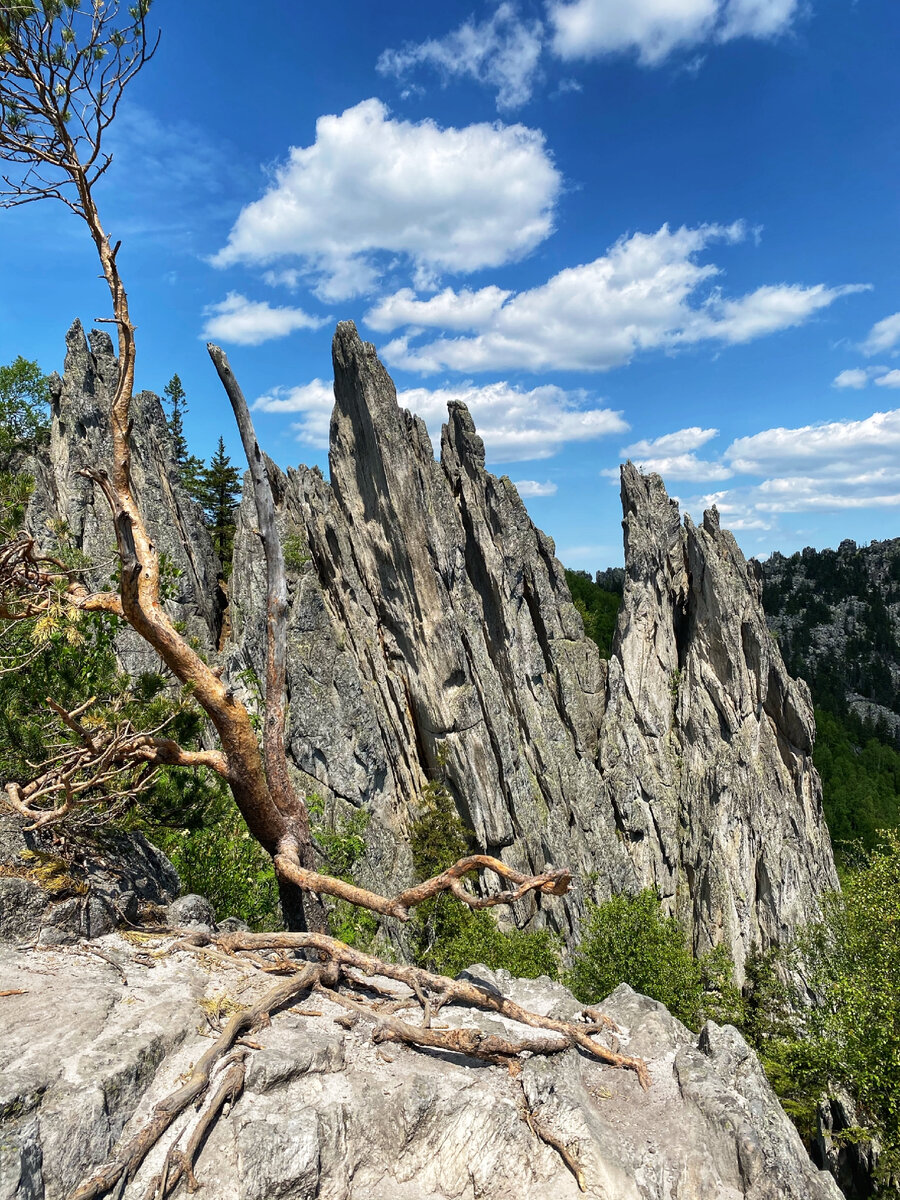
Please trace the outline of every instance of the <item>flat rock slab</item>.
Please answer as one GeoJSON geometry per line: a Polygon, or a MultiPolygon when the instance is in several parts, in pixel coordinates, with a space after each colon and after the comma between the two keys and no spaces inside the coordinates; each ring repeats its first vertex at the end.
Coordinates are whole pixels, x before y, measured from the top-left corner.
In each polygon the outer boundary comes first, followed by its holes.
{"type": "MultiPolygon", "coordinates": [[[[252,1036],[244,1093],[213,1129],[196,1165],[205,1200],[546,1200],[572,1200],[583,1193],[558,1151],[536,1136],[524,1115],[563,1141],[582,1168],[587,1196],[607,1200],[840,1200],[831,1177],[816,1170],[769,1087],[755,1056],[735,1030],[709,1024],[697,1037],[660,1006],[622,986],[601,1006],[618,1024],[621,1049],[647,1058],[653,1083],[645,1093],[632,1073],[610,1068],[575,1051],[547,1058],[524,1058],[519,1075],[457,1056],[393,1045],[375,1046],[365,1017],[348,1030],[335,1022],[347,1012],[319,992],[289,1008],[252,1036]]],[[[2,952],[0,991],[21,993],[0,997],[0,1200],[59,1200],[109,1155],[120,1135],[132,1133],[211,1043],[210,1014],[252,1002],[273,980],[204,952],[164,952],[165,943],[138,943],[113,935],[79,947],[2,952]],[[121,971],[95,952],[114,958],[121,971]]],[[[476,966],[468,976],[540,1012],[570,1016],[579,1007],[568,992],[547,980],[523,981],[476,966]]],[[[173,1137],[184,1128],[182,1117],[124,1192],[125,1200],[142,1198],[173,1137]]],[[[523,1031],[498,1015],[445,1007],[438,1022],[523,1031]]],[[[420,1021],[415,1003],[404,1019],[420,1021]]]]}

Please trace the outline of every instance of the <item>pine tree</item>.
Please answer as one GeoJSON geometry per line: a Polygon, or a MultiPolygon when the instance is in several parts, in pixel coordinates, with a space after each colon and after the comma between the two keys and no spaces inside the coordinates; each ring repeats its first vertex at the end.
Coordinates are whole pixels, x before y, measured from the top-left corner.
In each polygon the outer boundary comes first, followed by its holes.
{"type": "Polygon", "coordinates": [[[163,393],[168,399],[170,407],[170,412],[167,417],[167,423],[173,445],[173,453],[176,463],[182,467],[188,458],[188,449],[183,430],[183,414],[187,411],[186,394],[178,374],[172,376],[163,393]]]}
{"type": "Polygon", "coordinates": [[[231,465],[229,456],[225,452],[224,441],[220,436],[217,449],[210,461],[210,465],[199,473],[197,498],[203,509],[214,547],[228,574],[230,570],[235,528],[235,514],[241,489],[241,472],[231,465]]]}
{"type": "Polygon", "coordinates": [[[204,504],[202,493],[206,468],[203,460],[195,455],[189,454],[183,427],[183,416],[188,410],[185,391],[177,372],[163,390],[171,408],[166,420],[172,443],[173,455],[178,468],[181,482],[190,496],[199,503],[204,504]]]}

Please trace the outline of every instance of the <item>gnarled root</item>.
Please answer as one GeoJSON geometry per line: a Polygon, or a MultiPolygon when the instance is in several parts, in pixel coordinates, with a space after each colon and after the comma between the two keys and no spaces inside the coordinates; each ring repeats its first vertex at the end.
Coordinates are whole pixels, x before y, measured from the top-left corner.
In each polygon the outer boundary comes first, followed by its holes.
{"type": "MultiPolygon", "coordinates": [[[[194,1162],[208,1132],[226,1103],[235,1101],[243,1086],[245,1052],[233,1050],[236,1045],[254,1047],[244,1036],[267,1022],[270,1015],[317,988],[351,1014],[346,1021],[372,1020],[374,1043],[394,1042],[469,1056],[508,1067],[515,1074],[521,1053],[547,1055],[577,1048],[607,1065],[634,1071],[644,1089],[651,1082],[643,1060],[624,1056],[593,1040],[592,1035],[606,1031],[612,1022],[591,1010],[591,1023],[560,1020],[530,1012],[508,998],[464,980],[453,980],[413,966],[383,962],[322,933],[237,933],[215,937],[201,932],[187,934],[174,946],[207,954],[210,944],[217,945],[221,957],[250,953],[243,961],[264,973],[269,965],[262,956],[267,951],[305,951],[321,961],[294,963],[294,973],[280,982],[249,1008],[233,1015],[213,1045],[201,1056],[184,1085],[157,1103],[143,1127],[118,1149],[114,1158],[71,1192],[67,1200],[95,1200],[134,1176],[152,1148],[190,1104],[200,1112],[183,1149],[176,1142],[168,1151],[161,1171],[152,1182],[144,1200],[166,1200],[183,1179],[195,1191],[194,1162]],[[519,1024],[542,1031],[540,1036],[505,1037],[470,1028],[432,1028],[431,1018],[447,1002],[494,1012],[519,1024]],[[413,997],[401,1001],[375,980],[377,976],[403,983],[413,991],[413,997]],[[419,1005],[423,1012],[423,1024],[413,1024],[396,1016],[396,1012],[419,1005]],[[338,991],[341,982],[375,997],[374,1003],[352,998],[338,991]]],[[[556,1148],[581,1184],[580,1169],[569,1151],[529,1114],[529,1123],[539,1137],[556,1148]]],[[[290,961],[281,955],[277,961],[278,970],[288,969],[290,961]]]]}

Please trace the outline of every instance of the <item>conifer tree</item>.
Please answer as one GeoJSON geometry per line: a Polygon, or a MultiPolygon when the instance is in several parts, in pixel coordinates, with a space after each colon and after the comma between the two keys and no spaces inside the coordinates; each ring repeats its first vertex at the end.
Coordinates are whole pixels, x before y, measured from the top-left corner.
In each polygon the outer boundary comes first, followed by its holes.
{"type": "Polygon", "coordinates": [[[230,572],[236,523],[235,515],[241,488],[241,474],[238,468],[232,466],[230,458],[225,452],[224,440],[220,435],[216,452],[211,458],[209,467],[200,472],[197,498],[203,509],[214,547],[225,568],[226,575],[230,572]]]}

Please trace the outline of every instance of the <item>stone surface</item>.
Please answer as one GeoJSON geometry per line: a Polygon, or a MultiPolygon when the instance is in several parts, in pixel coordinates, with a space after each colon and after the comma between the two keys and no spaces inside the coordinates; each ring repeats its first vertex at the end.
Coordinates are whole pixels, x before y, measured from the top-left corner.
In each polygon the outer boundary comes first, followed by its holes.
{"type": "Polygon", "coordinates": [[[213,907],[205,897],[191,893],[178,898],[167,906],[167,919],[170,925],[174,928],[200,925],[209,928],[216,928],[215,916],[213,907]]]}
{"type": "MultiPolygon", "coordinates": [[[[51,377],[51,429],[49,446],[25,467],[36,480],[25,522],[43,548],[50,549],[61,538],[85,555],[91,565],[86,577],[92,587],[107,588],[115,568],[115,538],[108,504],[93,483],[77,473],[87,467],[111,468],[111,438],[109,430],[109,406],[119,370],[109,334],[91,329],[88,339],[78,320],[67,333],[64,375],[51,377]]],[[[206,650],[217,648],[225,599],[218,579],[222,571],[197,507],[180,486],[162,405],[154,393],[136,393],[132,405],[132,479],[135,494],[150,532],[163,558],[169,613],[206,650]]],[[[133,674],[160,670],[159,658],[136,635],[126,630],[116,642],[124,667],[133,674]]]]}
{"type": "Polygon", "coordinates": [[[106,831],[93,837],[68,833],[62,838],[53,830],[28,831],[25,819],[0,810],[0,942],[53,944],[74,942],[83,937],[97,937],[123,924],[138,923],[144,916],[161,914],[162,908],[174,899],[180,888],[179,876],[167,858],[140,833],[122,834],[106,831]]]}
{"type": "MultiPolygon", "coordinates": [[[[322,993],[280,1015],[254,1036],[263,1049],[249,1051],[245,1091],[213,1130],[197,1163],[206,1200],[268,1200],[273,1197],[343,1200],[573,1200],[582,1193],[558,1153],[532,1134],[522,1115],[524,1099],[538,1122],[566,1144],[583,1169],[588,1197],[598,1200],[840,1200],[832,1179],[815,1168],[766,1082],[755,1057],[734,1029],[707,1025],[698,1038],[660,1006],[622,986],[602,1006],[619,1023],[618,1040],[626,1052],[647,1057],[653,1084],[644,1093],[633,1074],[609,1068],[576,1052],[524,1060],[520,1078],[460,1056],[374,1046],[365,1020],[344,1032],[333,1021],[344,1012],[322,993]]],[[[8,952],[0,962],[0,989],[26,992],[4,998],[0,1042],[0,1195],[58,1200],[108,1154],[118,1135],[134,1133],[155,1102],[174,1088],[182,1072],[209,1046],[204,1013],[226,998],[245,1002],[272,978],[250,980],[247,964],[211,964],[209,976],[196,957],[183,952],[154,959],[113,935],[98,944],[125,968],[128,984],[102,959],[69,951],[8,952]]],[[[548,980],[520,981],[476,966],[468,973],[542,1012],[579,1009],[572,996],[548,980]]],[[[500,1017],[445,1006],[441,1022],[520,1031],[500,1017]]],[[[143,1197],[167,1147],[168,1136],[124,1193],[124,1200],[143,1197]]]]}
{"type": "MultiPolygon", "coordinates": [[[[658,477],[622,471],[626,561],[623,604],[610,663],[585,636],[551,540],[533,525],[511,481],[485,472],[483,446],[465,406],[451,403],[437,462],[424,424],[397,406],[395,389],[371,346],[360,341],[351,323],[340,324],[334,340],[335,406],[331,427],[330,484],[315,470],[271,471],[291,560],[290,750],[301,788],[321,794],[331,815],[363,807],[370,815],[361,882],[392,890],[410,881],[409,829],[433,780],[446,784],[479,849],[521,870],[540,871],[546,863],[571,865],[578,881],[570,897],[521,901],[513,916],[518,925],[545,924],[573,938],[585,900],[652,885],[689,926],[698,951],[724,940],[741,968],[751,946],[776,943],[817,912],[819,896],[837,883],[811,754],[814,722],[807,689],[789,678],[761,613],[759,577],[711,512],[699,528],[681,518],[658,477]]],[[[264,573],[251,498],[245,495],[235,545],[231,673],[264,663],[264,573]]]]}

